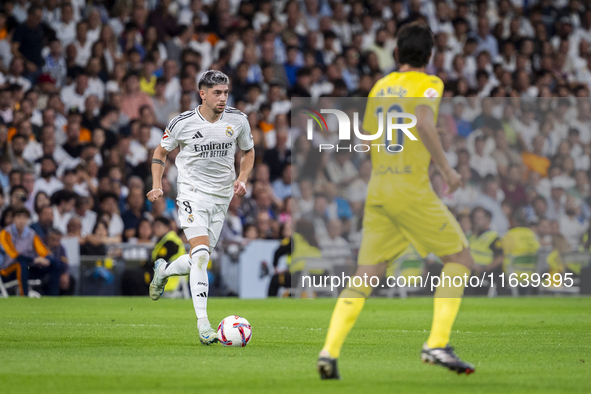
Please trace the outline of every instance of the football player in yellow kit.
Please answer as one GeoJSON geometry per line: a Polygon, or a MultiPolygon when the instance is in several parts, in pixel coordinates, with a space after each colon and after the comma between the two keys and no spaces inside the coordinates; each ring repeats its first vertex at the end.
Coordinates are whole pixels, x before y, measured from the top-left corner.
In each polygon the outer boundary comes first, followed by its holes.
{"type": "MultiPolygon", "coordinates": [[[[444,263],[442,274],[452,279],[441,283],[435,292],[433,321],[430,335],[421,352],[422,362],[440,365],[458,373],[473,373],[475,367],[461,360],[449,345],[450,333],[460,305],[464,290],[464,282],[458,287],[453,285],[453,278],[469,276],[473,262],[465,235],[454,217],[431,188],[428,169],[432,158],[438,167],[451,192],[461,186],[461,177],[448,163],[443,151],[436,126],[439,105],[443,92],[443,83],[439,78],[425,73],[434,43],[432,34],[428,26],[422,23],[411,23],[401,28],[398,35],[398,47],[394,53],[400,68],[379,80],[370,91],[362,128],[370,135],[378,130],[378,118],[385,109],[414,114],[417,119],[416,127],[407,129],[418,139],[414,141],[399,129],[396,144],[403,148],[387,149],[372,145],[371,154],[373,170],[368,189],[363,226],[364,232],[358,258],[356,276],[383,277],[388,265],[403,253],[410,242],[424,258],[428,253],[436,253],[444,263]]],[[[317,369],[322,379],[339,379],[337,360],[346,337],[355,323],[372,288],[365,283],[359,287],[349,285],[340,295],[333,312],[325,344],[319,355],[317,369]]]]}

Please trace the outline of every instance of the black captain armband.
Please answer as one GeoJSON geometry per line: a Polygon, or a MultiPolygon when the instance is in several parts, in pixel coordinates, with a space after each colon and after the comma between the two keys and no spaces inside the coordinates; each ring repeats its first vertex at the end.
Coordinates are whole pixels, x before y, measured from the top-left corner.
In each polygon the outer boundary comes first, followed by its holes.
{"type": "Polygon", "coordinates": [[[152,163],[155,164],[159,164],[163,166],[164,168],[165,164],[162,160],[156,159],[152,159],[152,163]]]}

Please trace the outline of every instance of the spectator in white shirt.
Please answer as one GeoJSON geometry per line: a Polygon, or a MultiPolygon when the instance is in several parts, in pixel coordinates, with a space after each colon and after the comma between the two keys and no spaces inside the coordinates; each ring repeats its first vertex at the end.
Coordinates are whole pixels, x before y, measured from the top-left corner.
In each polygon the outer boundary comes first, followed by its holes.
{"type": "Polygon", "coordinates": [[[509,230],[509,222],[497,198],[499,189],[498,183],[491,175],[484,183],[482,192],[474,204],[474,207],[480,206],[491,212],[492,216],[491,223],[491,229],[498,232],[501,237],[509,230]]]}
{"type": "Polygon", "coordinates": [[[352,253],[348,242],[342,237],[343,229],[343,225],[340,219],[331,219],[327,225],[327,236],[321,238],[319,243],[322,255],[322,257],[334,264],[345,264],[351,257],[352,253]]]}
{"type": "Polygon", "coordinates": [[[76,39],[73,43],[76,49],[76,54],[75,63],[79,66],[85,68],[91,55],[92,47],[93,43],[88,38],[88,23],[84,20],[79,22],[76,26],[76,39]]]}
{"type": "Polygon", "coordinates": [[[123,236],[122,235],[124,228],[124,224],[122,219],[119,213],[118,202],[118,198],[117,194],[113,193],[105,193],[99,197],[100,204],[99,207],[101,212],[100,217],[102,219],[108,217],[108,233],[109,237],[123,236]]]}
{"type": "Polygon", "coordinates": [[[67,233],[67,225],[72,216],[72,211],[74,207],[75,201],[75,195],[73,192],[66,190],[62,190],[53,194],[51,199],[52,201],[54,219],[53,226],[57,229],[63,233],[67,233]]]}
{"type": "Polygon", "coordinates": [[[79,196],[76,199],[74,217],[80,218],[82,230],[81,228],[83,238],[86,235],[92,234],[97,218],[97,213],[91,210],[91,200],[89,197],[79,196]]]}
{"type": "Polygon", "coordinates": [[[61,43],[64,48],[75,41],[76,37],[76,23],[73,17],[74,15],[72,3],[66,2],[61,5],[61,18],[59,22],[55,23],[51,26],[56,33],[57,38],[61,43]]]}
{"type": "Polygon", "coordinates": [[[43,191],[49,196],[53,195],[53,193],[63,188],[63,183],[57,179],[56,175],[57,166],[52,156],[43,156],[41,159],[41,172],[40,177],[35,180],[35,194],[39,191],[43,191]]]}
{"type": "Polygon", "coordinates": [[[568,196],[565,208],[565,212],[559,217],[559,224],[560,232],[566,239],[571,247],[571,250],[577,250],[583,235],[589,227],[589,222],[581,213],[581,206],[579,201],[575,198],[571,196],[568,196]]]}
{"type": "Polygon", "coordinates": [[[206,26],[199,26],[194,30],[197,35],[197,40],[191,40],[189,43],[189,47],[194,50],[200,53],[202,57],[201,62],[201,70],[207,70],[213,61],[213,48],[211,42],[207,39],[210,32],[210,28],[206,26]]]}
{"type": "Polygon", "coordinates": [[[42,147],[40,143],[36,141],[33,135],[33,128],[31,123],[29,120],[25,120],[19,125],[18,129],[18,133],[24,136],[26,140],[26,145],[23,152],[23,158],[29,162],[33,163],[36,160],[42,156],[42,147]]]}
{"type": "Polygon", "coordinates": [[[88,27],[87,38],[92,45],[99,39],[102,28],[100,13],[97,8],[93,8],[90,12],[87,17],[88,23],[88,27]]]}
{"type": "Polygon", "coordinates": [[[140,125],[138,139],[132,139],[129,144],[129,151],[126,157],[127,162],[128,162],[134,167],[143,162],[147,161],[148,152],[147,143],[149,142],[151,134],[151,127],[148,125],[140,125]]]}
{"type": "Polygon", "coordinates": [[[99,58],[95,57],[89,60],[87,69],[88,79],[88,95],[92,94],[97,96],[100,101],[103,102],[105,97],[105,85],[103,81],[99,78],[99,74],[101,70],[101,62],[99,58]]]}
{"type": "Polygon", "coordinates": [[[89,94],[88,87],[88,75],[84,72],[80,72],[76,78],[76,82],[66,87],[61,90],[60,98],[64,105],[66,110],[73,108],[77,108],[81,112],[85,112],[85,101],[89,94]]]}
{"type": "Polygon", "coordinates": [[[458,160],[457,155],[454,149],[453,140],[453,136],[447,132],[441,135],[441,139],[442,147],[444,151],[444,154],[450,166],[455,168],[458,160]]]}
{"type": "Polygon", "coordinates": [[[357,177],[358,173],[357,169],[351,161],[351,157],[352,153],[346,150],[337,150],[332,159],[326,164],[326,171],[331,182],[336,184],[340,187],[345,187],[357,177]]]}
{"type": "Polygon", "coordinates": [[[476,171],[482,178],[486,177],[488,175],[497,175],[497,166],[495,161],[489,155],[485,155],[483,151],[484,151],[485,142],[486,138],[483,136],[478,136],[475,141],[475,154],[470,159],[470,167],[476,171]]]}
{"type": "Polygon", "coordinates": [[[9,71],[5,76],[6,83],[20,85],[25,92],[30,89],[32,85],[30,81],[22,76],[25,71],[25,58],[21,56],[15,56],[12,60],[9,71]]]}
{"type": "Polygon", "coordinates": [[[164,62],[163,70],[164,70],[163,76],[166,82],[166,86],[164,94],[165,98],[171,102],[178,103],[180,99],[181,91],[180,80],[176,75],[178,71],[178,63],[174,60],[170,59],[164,62]]]}

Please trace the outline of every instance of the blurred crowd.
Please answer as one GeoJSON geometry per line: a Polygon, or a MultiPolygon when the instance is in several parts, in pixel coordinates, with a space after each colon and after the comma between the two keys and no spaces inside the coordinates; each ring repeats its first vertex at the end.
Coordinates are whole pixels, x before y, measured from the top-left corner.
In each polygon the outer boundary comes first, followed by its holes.
{"type": "MultiPolygon", "coordinates": [[[[499,232],[506,231],[515,212],[525,212],[529,221],[551,220],[551,228],[564,234],[574,248],[588,228],[588,180],[590,141],[588,102],[574,97],[588,97],[591,84],[591,7],[579,0],[422,1],[380,0],[258,0],[97,0],[5,0],[0,11],[0,144],[1,228],[11,225],[14,211],[24,206],[32,214],[29,222],[44,240],[48,231],[79,238],[84,255],[104,252],[105,245],[127,242],[148,244],[156,239],[152,225],[157,217],[168,218],[176,231],[176,152],[169,154],[163,187],[166,197],[151,205],[144,196],[151,186],[150,158],[168,122],[176,115],[200,104],[196,81],[206,69],[219,69],[231,77],[229,104],[248,114],[254,138],[257,159],[246,198],[233,199],[220,243],[245,243],[250,239],[283,238],[291,236],[291,193],[297,193],[301,212],[317,212],[312,219],[325,221],[317,230],[327,253],[348,260],[351,252],[346,245],[359,241],[365,188],[372,169],[366,158],[343,153],[326,159],[314,157],[317,169],[328,182],[320,195],[317,184],[309,180],[305,142],[295,138],[290,122],[290,97],[365,97],[377,79],[398,68],[393,55],[397,30],[406,23],[422,19],[432,27],[436,44],[428,72],[444,80],[446,97],[456,97],[450,105],[442,139],[448,156],[468,182],[465,188],[443,199],[458,213],[478,199],[486,199],[499,232]],[[475,99],[484,97],[535,98],[562,97],[545,113],[539,105],[486,105],[475,99]],[[304,145],[291,158],[292,143],[304,145]]],[[[434,174],[434,189],[442,181],[434,174]]]]}

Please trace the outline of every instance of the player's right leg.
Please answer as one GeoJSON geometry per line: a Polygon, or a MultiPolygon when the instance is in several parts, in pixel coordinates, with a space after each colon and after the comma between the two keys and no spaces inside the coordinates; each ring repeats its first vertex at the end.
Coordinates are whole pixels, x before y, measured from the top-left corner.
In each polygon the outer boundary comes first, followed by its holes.
{"type": "Polygon", "coordinates": [[[465,286],[464,279],[470,277],[473,260],[468,248],[468,243],[457,221],[448,209],[434,193],[430,192],[415,199],[416,208],[396,211],[396,222],[405,236],[415,247],[422,256],[433,253],[441,257],[444,263],[439,284],[434,295],[434,308],[431,332],[427,342],[422,348],[421,355],[423,362],[440,365],[459,373],[474,373],[474,367],[470,364],[464,362],[456,356],[449,344],[451,330],[461,304],[465,286]]]}
{"type": "MultiPolygon", "coordinates": [[[[384,215],[381,207],[366,206],[363,226],[364,232],[358,259],[358,266],[355,276],[371,278],[373,276],[380,278],[384,276],[388,262],[392,261],[396,256],[404,251],[408,244],[393,222],[384,215]]],[[[319,355],[317,366],[321,379],[340,379],[337,367],[337,361],[342,347],[347,336],[354,325],[365,304],[365,299],[371,294],[372,288],[365,283],[358,287],[354,286],[353,282],[343,290],[338,299],[332,315],[325,343],[319,355]]]]}
{"type": "Polygon", "coordinates": [[[453,349],[449,344],[451,331],[461,304],[464,288],[463,282],[460,286],[454,286],[454,278],[459,277],[463,279],[465,274],[469,278],[473,260],[468,248],[463,248],[460,252],[440,257],[444,263],[441,279],[441,283],[437,288],[434,295],[434,311],[431,331],[428,340],[423,346],[421,353],[421,358],[424,363],[440,365],[460,374],[464,373],[469,374],[476,371],[472,364],[462,361],[455,353],[453,349]],[[446,275],[451,280],[445,280],[446,275]]]}

